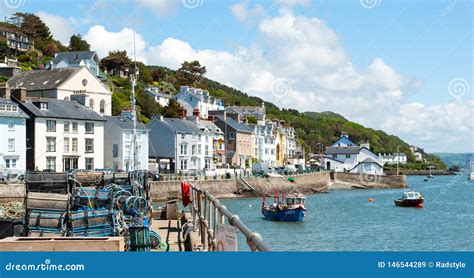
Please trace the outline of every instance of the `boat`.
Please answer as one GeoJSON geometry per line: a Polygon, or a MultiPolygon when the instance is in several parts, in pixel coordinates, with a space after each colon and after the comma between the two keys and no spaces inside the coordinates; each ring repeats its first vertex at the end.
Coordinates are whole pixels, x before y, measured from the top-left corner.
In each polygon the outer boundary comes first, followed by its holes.
{"type": "Polygon", "coordinates": [[[408,192],[404,192],[402,198],[394,200],[395,204],[395,205],[405,207],[418,207],[423,204],[424,200],[424,198],[419,192],[413,191],[406,191],[408,192]]]}
{"type": "Polygon", "coordinates": [[[302,194],[298,192],[291,192],[286,196],[282,194],[281,202],[279,196],[274,196],[274,203],[270,206],[266,204],[266,196],[263,197],[262,208],[262,212],[263,216],[267,219],[278,221],[287,222],[299,222],[303,221],[306,211],[305,205],[306,195],[302,194]]]}

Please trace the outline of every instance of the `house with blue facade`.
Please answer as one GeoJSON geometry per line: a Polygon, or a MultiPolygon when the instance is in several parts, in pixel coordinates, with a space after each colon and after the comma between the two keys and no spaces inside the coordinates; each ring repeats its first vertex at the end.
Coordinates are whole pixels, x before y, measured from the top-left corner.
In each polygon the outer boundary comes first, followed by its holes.
{"type": "Polygon", "coordinates": [[[370,143],[364,143],[359,145],[350,140],[348,133],[343,133],[339,139],[330,146],[325,148],[324,157],[322,161],[322,167],[328,170],[339,172],[346,172],[364,174],[368,174],[383,175],[383,166],[380,162],[379,157],[370,150],[370,143]]]}
{"type": "Polygon", "coordinates": [[[72,52],[60,52],[55,55],[54,59],[50,62],[49,66],[53,69],[58,68],[70,68],[85,67],[89,69],[94,75],[99,76],[99,67],[100,59],[95,51],[76,51],[72,52]]]}
{"type": "Polygon", "coordinates": [[[9,99],[1,98],[0,99],[0,168],[3,179],[15,177],[24,174],[26,167],[26,150],[27,146],[26,141],[26,119],[29,118],[27,114],[21,110],[17,104],[9,99]]]}
{"type": "Polygon", "coordinates": [[[123,110],[120,116],[104,116],[106,121],[104,127],[105,132],[104,137],[104,168],[115,168],[121,170],[130,171],[132,166],[133,153],[133,149],[137,149],[137,170],[148,170],[149,145],[148,140],[149,130],[141,123],[137,123],[136,130],[136,146],[132,143],[134,139],[134,132],[133,113],[129,110],[123,110]]]}

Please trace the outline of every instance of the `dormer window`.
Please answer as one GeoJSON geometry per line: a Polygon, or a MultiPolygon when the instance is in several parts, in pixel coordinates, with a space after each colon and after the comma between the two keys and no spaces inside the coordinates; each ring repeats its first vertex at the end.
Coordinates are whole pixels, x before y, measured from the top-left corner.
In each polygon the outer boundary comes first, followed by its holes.
{"type": "Polygon", "coordinates": [[[48,103],[45,102],[41,102],[40,105],[40,109],[43,110],[48,110],[48,103]]]}

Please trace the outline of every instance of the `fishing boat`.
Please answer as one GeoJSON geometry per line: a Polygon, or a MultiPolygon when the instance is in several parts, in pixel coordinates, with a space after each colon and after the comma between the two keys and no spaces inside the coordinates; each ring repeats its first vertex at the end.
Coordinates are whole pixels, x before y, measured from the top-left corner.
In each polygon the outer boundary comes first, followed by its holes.
{"type": "Polygon", "coordinates": [[[418,192],[414,191],[407,191],[409,192],[404,192],[402,198],[393,200],[395,201],[395,205],[405,207],[417,207],[422,206],[424,201],[424,197],[418,192]]]}
{"type": "Polygon", "coordinates": [[[274,203],[270,206],[266,204],[266,196],[263,197],[262,208],[262,212],[263,216],[267,219],[286,222],[298,222],[303,221],[305,214],[306,210],[305,205],[306,195],[302,194],[298,192],[290,192],[286,197],[283,193],[281,199],[278,195],[274,197],[274,203]]]}

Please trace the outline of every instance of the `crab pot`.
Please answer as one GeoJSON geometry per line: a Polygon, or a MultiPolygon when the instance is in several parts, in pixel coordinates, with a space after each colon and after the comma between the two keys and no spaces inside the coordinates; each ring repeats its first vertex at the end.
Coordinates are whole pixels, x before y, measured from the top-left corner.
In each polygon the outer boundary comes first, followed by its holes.
{"type": "Polygon", "coordinates": [[[38,210],[47,210],[66,211],[68,208],[69,199],[69,195],[67,194],[40,193],[38,192],[28,192],[27,197],[27,209],[38,210]]]}
{"type": "Polygon", "coordinates": [[[42,210],[32,210],[28,212],[27,223],[31,230],[32,229],[37,228],[45,228],[63,230],[65,227],[65,212],[52,211],[42,210]]]}
{"type": "Polygon", "coordinates": [[[74,211],[70,213],[70,220],[72,230],[88,229],[96,227],[109,226],[113,226],[112,213],[105,209],[100,209],[98,210],[86,210],[74,211]]]}
{"type": "Polygon", "coordinates": [[[66,173],[56,173],[34,172],[27,172],[25,179],[26,188],[27,192],[36,192],[53,193],[66,194],[70,192],[69,187],[68,178],[66,173]]]}
{"type": "Polygon", "coordinates": [[[62,237],[66,236],[66,232],[62,230],[54,229],[40,229],[34,228],[36,229],[30,229],[28,235],[28,237],[44,237],[51,238],[62,237]]]}
{"type": "Polygon", "coordinates": [[[2,239],[8,237],[16,236],[20,236],[23,231],[23,221],[16,219],[0,219],[0,239],[2,239]]]}
{"type": "Polygon", "coordinates": [[[129,251],[140,252],[145,251],[149,251],[151,250],[151,246],[150,231],[149,226],[130,226],[129,229],[130,240],[130,244],[129,251]]]}
{"type": "Polygon", "coordinates": [[[76,188],[73,195],[73,208],[81,208],[85,207],[95,209],[102,208],[106,208],[110,207],[112,198],[111,191],[104,189],[98,189],[94,187],[82,187],[80,188],[76,188]]]}
{"type": "Polygon", "coordinates": [[[71,237],[96,237],[111,236],[115,234],[114,229],[111,225],[99,225],[95,226],[90,226],[86,228],[75,229],[70,232],[71,237]]]}

